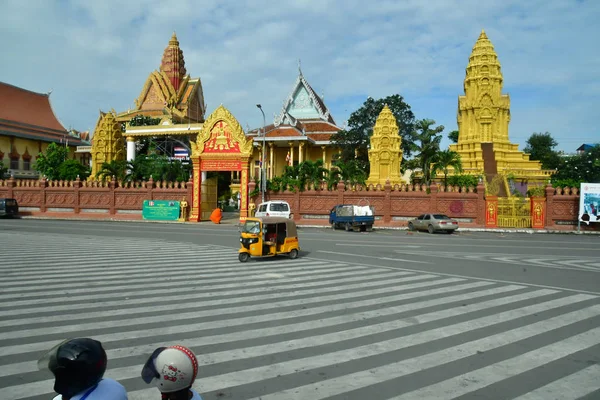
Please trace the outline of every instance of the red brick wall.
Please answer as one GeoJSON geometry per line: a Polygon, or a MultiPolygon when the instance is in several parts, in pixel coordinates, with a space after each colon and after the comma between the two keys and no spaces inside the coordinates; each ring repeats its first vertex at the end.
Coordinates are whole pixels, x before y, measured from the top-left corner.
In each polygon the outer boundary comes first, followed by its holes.
{"type": "MultiPolygon", "coordinates": [[[[376,220],[376,226],[384,224],[388,226],[406,226],[408,219],[428,212],[443,213],[460,220],[462,226],[484,226],[483,214],[485,209],[485,201],[483,195],[484,189],[483,185],[477,188],[477,192],[465,188],[451,187],[445,192],[439,192],[438,186],[434,185],[429,187],[430,193],[427,192],[427,187],[418,185],[392,185],[363,187],[359,185],[347,187],[344,183],[340,183],[335,190],[318,189],[311,188],[302,192],[298,191],[268,192],[265,196],[265,200],[284,200],[289,203],[295,220],[313,219],[322,221],[327,219],[330,210],[337,204],[371,205],[375,208],[376,220]]],[[[256,204],[260,203],[261,197],[258,195],[250,200],[256,204]]],[[[251,182],[249,186],[250,193],[255,189],[255,183],[251,182]]]]}
{"type": "Polygon", "coordinates": [[[94,181],[48,181],[43,178],[39,180],[11,180],[0,181],[0,197],[8,197],[17,199],[22,214],[57,213],[79,215],[94,213],[113,215],[120,214],[141,215],[143,200],[173,200],[180,201],[184,198],[191,204],[193,182],[154,182],[120,183],[114,180],[106,182],[94,181]]]}

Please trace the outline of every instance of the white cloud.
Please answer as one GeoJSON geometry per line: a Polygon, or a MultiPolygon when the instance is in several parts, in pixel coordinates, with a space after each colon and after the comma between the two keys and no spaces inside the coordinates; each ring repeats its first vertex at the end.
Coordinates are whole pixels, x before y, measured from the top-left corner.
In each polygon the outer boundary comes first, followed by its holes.
{"type": "Polygon", "coordinates": [[[4,0],[0,16],[0,43],[6,54],[0,68],[0,80],[36,91],[54,90],[51,98],[58,117],[67,125],[79,129],[93,129],[99,110],[124,110],[132,105],[149,73],[157,68],[172,32],[176,31],[185,57],[188,73],[202,79],[209,113],[221,103],[228,107],[244,126],[261,126],[262,118],[254,104],[261,103],[268,116],[278,113],[297,75],[297,59],[301,59],[303,73],[318,93],[325,93],[326,101],[340,125],[370,95],[376,98],[400,92],[412,106],[418,118],[432,118],[450,130],[456,127],[456,98],[461,93],[465,67],[480,30],[484,28],[497,50],[504,74],[504,90],[512,96],[511,140],[518,139],[521,148],[531,132],[549,130],[565,150],[573,150],[573,137],[589,142],[598,141],[598,131],[592,117],[600,97],[599,76],[600,58],[595,41],[600,32],[595,20],[600,13],[600,2],[566,2],[561,0],[484,2],[478,0],[380,1],[375,4],[357,0],[292,0],[275,2],[246,0],[226,3],[212,0],[199,3],[191,0],[167,1],[36,1],[4,0]]]}

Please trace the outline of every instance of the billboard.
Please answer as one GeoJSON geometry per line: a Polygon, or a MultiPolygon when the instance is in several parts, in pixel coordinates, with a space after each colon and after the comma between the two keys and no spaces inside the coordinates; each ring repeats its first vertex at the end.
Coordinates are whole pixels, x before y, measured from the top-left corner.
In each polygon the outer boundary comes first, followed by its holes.
{"type": "Polygon", "coordinates": [[[600,222],[600,183],[581,183],[580,190],[579,220],[579,221],[584,222],[589,225],[590,222],[600,222]]]}

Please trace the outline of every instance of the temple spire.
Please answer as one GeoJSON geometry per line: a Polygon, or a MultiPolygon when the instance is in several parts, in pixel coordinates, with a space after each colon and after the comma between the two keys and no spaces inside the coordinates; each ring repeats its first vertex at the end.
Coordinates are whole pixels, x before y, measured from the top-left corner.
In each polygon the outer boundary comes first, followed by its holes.
{"type": "Polygon", "coordinates": [[[161,62],[160,71],[165,73],[176,91],[179,90],[181,82],[186,74],[185,63],[183,53],[179,46],[179,42],[174,31],[169,43],[169,45],[165,48],[161,62]]]}
{"type": "Polygon", "coordinates": [[[172,36],[169,42],[169,45],[175,46],[179,46],[179,42],[176,35],[176,32],[174,31],[172,36]]]}

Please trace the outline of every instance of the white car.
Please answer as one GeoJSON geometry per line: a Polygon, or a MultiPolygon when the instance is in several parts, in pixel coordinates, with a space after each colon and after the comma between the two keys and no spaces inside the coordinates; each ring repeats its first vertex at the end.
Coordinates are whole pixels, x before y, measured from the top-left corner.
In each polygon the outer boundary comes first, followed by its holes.
{"type": "Polygon", "coordinates": [[[289,203],[282,201],[274,200],[262,203],[258,205],[256,210],[255,217],[276,217],[291,218],[290,207],[289,203]]]}

